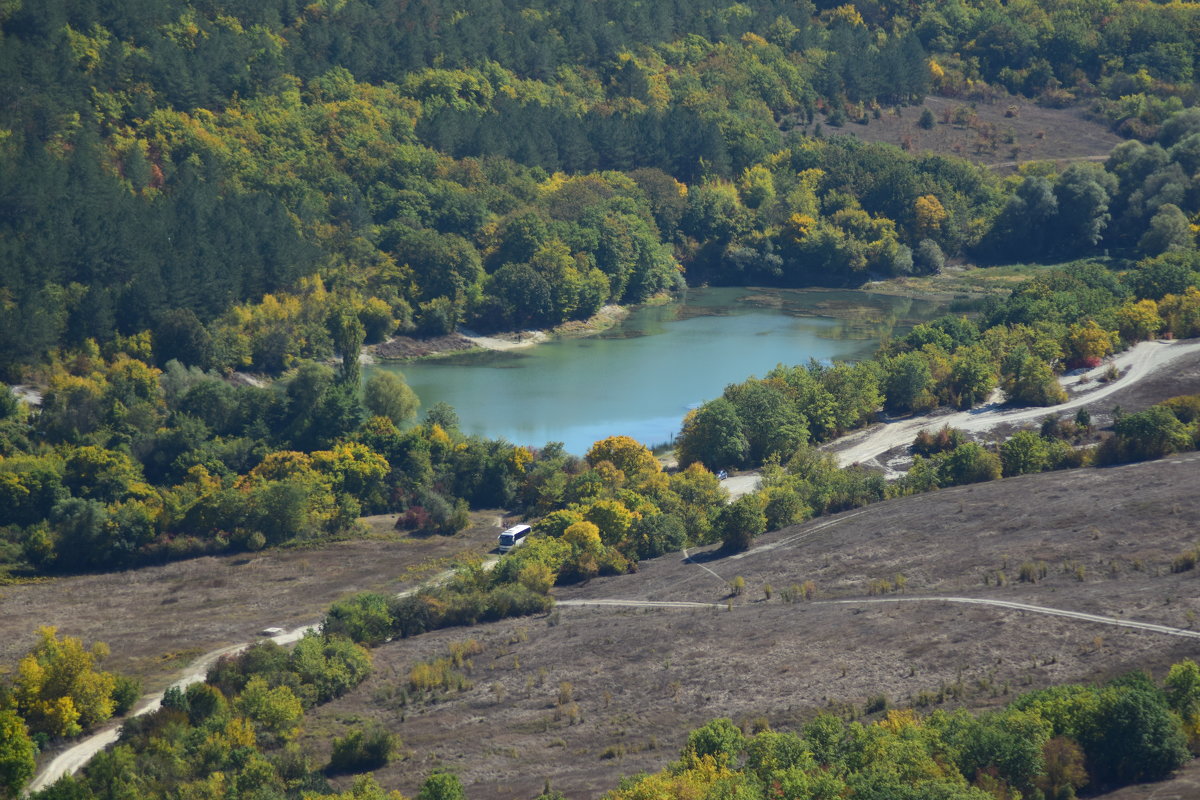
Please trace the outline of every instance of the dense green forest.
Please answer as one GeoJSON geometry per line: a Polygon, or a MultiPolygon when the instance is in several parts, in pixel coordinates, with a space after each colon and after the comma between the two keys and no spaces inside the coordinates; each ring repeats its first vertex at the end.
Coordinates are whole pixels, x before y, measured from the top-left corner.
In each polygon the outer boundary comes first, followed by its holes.
{"type": "MultiPolygon", "coordinates": [[[[463,322],[491,328],[552,324],[696,282],[808,285],[939,270],[947,256],[1040,260],[1109,253],[1108,259],[1037,277],[972,322],[950,319],[923,326],[864,364],[784,368],[730,390],[689,417],[680,440],[681,459],[713,468],[793,461],[796,450],[867,423],[876,412],[972,406],[999,384],[1015,401],[1047,405],[1059,396],[1053,375],[1159,333],[1191,337],[1197,330],[1195,225],[1200,111],[1188,108],[1189,8],[1113,2],[1079,7],[932,8],[678,5],[467,9],[349,2],[255,7],[163,2],[6,4],[0,12],[0,369],[46,387],[43,407],[31,412],[6,397],[0,411],[1,562],[39,571],[95,569],[351,532],[360,513],[403,511],[412,529],[454,531],[470,506],[583,516],[598,497],[637,517],[672,516],[670,541],[721,539],[716,491],[679,501],[680,491],[641,486],[641,469],[604,474],[602,457],[579,461],[550,446],[538,453],[458,433],[452,412],[435,407],[413,428],[416,400],[402,382],[377,377],[359,390],[358,348],[398,332],[445,333],[463,322]],[[965,96],[992,85],[1095,102],[1132,97],[1126,78],[1143,89],[1142,138],[1120,145],[1104,163],[1033,169],[1007,180],[959,159],[816,135],[815,114],[870,120],[871,109],[918,100],[931,87],[965,96]],[[231,385],[225,376],[243,367],[282,377],[269,386],[231,385]],[[1041,78],[1013,76],[1028,59],[1051,65],[1041,78]],[[314,362],[340,354],[338,370],[314,362]],[[563,142],[520,140],[553,133],[563,142]]],[[[773,526],[883,494],[867,475],[837,503],[800,493],[767,516],[773,526]]],[[[614,570],[639,556],[622,526],[600,529],[614,570]]],[[[1185,446],[1186,430],[1168,437],[1171,449],[1185,446]]]]}
{"type": "Polygon", "coordinates": [[[822,9],[808,4],[474,4],[337,2],[242,4],[161,2],[106,4],[61,0],[43,3],[6,2],[0,13],[0,369],[13,381],[56,349],[151,333],[156,361],[275,372],[335,350],[333,308],[359,317],[371,341],[398,331],[443,332],[464,321],[481,328],[540,326],[587,316],[606,302],[634,302],[689,282],[853,285],[866,277],[935,270],[946,256],[970,255],[999,260],[1077,257],[1100,251],[1150,256],[1195,238],[1190,219],[1200,208],[1194,183],[1200,116],[1176,112],[1193,103],[1197,13],[1192,6],[1117,2],[899,7],[877,2],[822,9]],[[937,91],[985,99],[996,86],[1022,91],[1050,104],[1083,100],[1144,141],[1121,149],[1106,174],[1082,165],[1058,177],[1031,175],[1016,185],[958,160],[805,135],[818,114],[858,121],[937,91]],[[319,274],[332,300],[314,309],[311,287],[319,274]]]}
{"type": "Polygon", "coordinates": [[[463,527],[469,507],[504,507],[538,518],[550,582],[621,570],[684,542],[745,541],[763,530],[903,492],[1045,468],[1158,455],[1195,446],[1195,421],[1185,401],[1156,414],[1152,446],[1125,434],[1093,456],[1052,435],[1024,456],[991,453],[951,436],[889,490],[879,476],[835,467],[808,447],[867,423],[877,413],[973,406],[999,385],[1013,401],[1047,406],[1061,397],[1054,375],[1155,335],[1194,336],[1200,329],[1195,228],[1200,111],[1186,108],[1190,73],[1142,51],[1193,58],[1186,7],[1122,3],[1042,10],[1028,6],[927,8],[771,6],[569,7],[453,9],[395,6],[357,2],[229,9],[221,3],[5,3],[0,17],[0,366],[9,379],[30,379],[46,389],[40,409],[0,397],[0,565],[38,573],[102,569],[355,532],[360,514],[396,511],[410,530],[450,533],[463,527]],[[499,329],[587,317],[607,302],[638,302],[687,281],[806,285],[939,270],[947,256],[1042,260],[1110,255],[1035,277],[976,316],[927,323],[860,365],[787,366],[734,387],[688,416],[678,445],[686,471],[670,476],[649,467],[633,443],[601,442],[582,460],[551,445],[537,452],[459,433],[452,409],[433,407],[415,427],[417,400],[402,381],[378,375],[361,387],[356,356],[362,344],[402,332],[441,334],[463,322],[499,329]],[[1139,133],[1101,164],[1033,168],[1006,180],[961,159],[814,135],[817,112],[868,120],[870,108],[916,100],[931,87],[965,96],[991,85],[1105,104],[1129,79],[1143,89],[1139,133]],[[765,492],[726,507],[708,467],[769,465],[765,492]],[[229,382],[230,371],[247,368],[281,377],[268,386],[229,382]],[[1014,73],[1029,58],[1052,65],[1039,79],[1014,73]],[[570,549],[558,537],[577,524],[570,549]],[[562,142],[520,140],[553,133],[562,142]]]}
{"type": "MultiPolygon", "coordinates": [[[[1113,437],[1095,452],[1072,446],[1086,419],[1054,420],[991,451],[948,430],[919,437],[910,474],[888,486],[880,475],[838,467],[812,446],[870,422],[876,414],[974,406],[998,386],[1015,402],[1050,406],[1062,396],[1055,375],[1151,337],[1200,335],[1200,109],[1200,5],[1109,0],[801,3],[330,0],[235,3],[222,0],[0,0],[0,378],[45,388],[38,409],[0,392],[0,570],[24,576],[82,572],[357,533],[362,513],[399,512],[403,529],[449,535],[465,526],[469,508],[506,508],[534,520],[537,537],[491,572],[469,564],[448,583],[402,600],[363,594],[332,607],[323,632],[288,652],[256,647],[139,724],[84,777],[49,792],[61,798],[152,795],[318,797],[333,790],[289,742],[305,709],[355,685],[370,667],[364,643],[548,609],[550,586],[637,569],[637,562],[693,543],[745,548],[760,532],[893,496],[1046,469],[1156,457],[1200,443],[1200,400],[1186,396],[1116,420],[1113,437]],[[395,335],[547,327],[698,284],[857,285],[870,278],[931,273],[953,260],[1061,262],[965,317],[925,323],[860,364],[788,365],[735,386],[689,415],[678,443],[683,470],[670,474],[636,441],[613,435],[578,459],[552,443],[536,451],[462,433],[449,407],[425,409],[400,379],[358,374],[359,348],[395,335]],[[1102,163],[1028,166],[1009,179],[949,155],[910,152],[829,133],[904,110],[930,93],[988,103],[1007,90],[1055,108],[1079,103],[1128,138],[1102,163]],[[730,505],[711,469],[762,465],[763,489],[730,505]]],[[[1143,678],[1026,698],[992,717],[896,715],[864,728],[821,719],[801,737],[707,726],[672,770],[617,789],[613,796],[773,796],[777,784],[818,796],[893,796],[897,779],[932,796],[979,797],[979,771],[1027,796],[1070,797],[1084,762],[1102,784],[1142,779],[1106,757],[1120,736],[1103,727],[1114,708],[1155,728],[1157,775],[1179,763],[1182,731],[1196,735],[1195,666],[1180,665],[1163,691],[1143,678]]],[[[0,796],[22,786],[35,748],[93,725],[137,696],[127,679],[92,670],[86,650],[48,633],[19,682],[0,691],[0,796]],[[34,678],[66,650],[76,666],[76,716],[34,678]]],[[[339,746],[345,767],[387,757],[393,743],[371,730],[339,746]]],[[[422,798],[455,797],[451,776],[432,776],[422,798]]],[[[364,780],[348,796],[384,795],[364,780]]]]}

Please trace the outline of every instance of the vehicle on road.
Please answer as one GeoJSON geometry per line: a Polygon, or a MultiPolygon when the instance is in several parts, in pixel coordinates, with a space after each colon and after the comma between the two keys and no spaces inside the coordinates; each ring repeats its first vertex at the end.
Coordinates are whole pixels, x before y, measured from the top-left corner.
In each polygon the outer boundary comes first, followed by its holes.
{"type": "Polygon", "coordinates": [[[522,545],[531,531],[531,526],[527,524],[520,524],[509,528],[498,535],[498,541],[499,545],[498,549],[499,553],[504,554],[522,545]]]}

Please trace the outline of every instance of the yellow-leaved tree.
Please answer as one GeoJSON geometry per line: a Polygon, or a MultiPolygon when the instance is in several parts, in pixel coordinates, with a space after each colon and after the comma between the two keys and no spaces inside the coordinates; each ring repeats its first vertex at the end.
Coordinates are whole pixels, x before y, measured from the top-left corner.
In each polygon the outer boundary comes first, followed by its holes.
{"type": "Polygon", "coordinates": [[[7,702],[0,700],[0,798],[16,798],[21,796],[21,790],[36,771],[35,747],[29,735],[27,727],[23,720],[7,702]]]}
{"type": "Polygon", "coordinates": [[[943,227],[948,219],[948,213],[936,195],[928,194],[918,197],[914,202],[914,212],[916,233],[919,238],[937,239],[943,233],[943,227]]]}
{"type": "Polygon", "coordinates": [[[95,669],[97,662],[108,655],[108,646],[98,641],[88,651],[79,638],[65,637],[58,639],[56,627],[46,626],[38,629],[39,642],[19,663],[13,689],[18,712],[26,721],[31,732],[41,732],[53,737],[75,736],[112,716],[115,706],[113,695],[117,685],[116,675],[95,669]]]}
{"type": "Polygon", "coordinates": [[[662,471],[662,466],[649,450],[639,442],[627,436],[612,436],[594,443],[585,456],[589,465],[595,467],[606,460],[623,472],[626,478],[634,485],[638,485],[648,478],[662,471]]]}

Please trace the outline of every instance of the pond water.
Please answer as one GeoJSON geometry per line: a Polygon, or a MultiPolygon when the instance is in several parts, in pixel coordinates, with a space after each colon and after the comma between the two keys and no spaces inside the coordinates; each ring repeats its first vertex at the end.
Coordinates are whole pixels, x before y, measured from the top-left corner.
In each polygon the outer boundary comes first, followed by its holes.
{"type": "Polygon", "coordinates": [[[596,441],[610,435],[629,435],[651,447],[668,442],[678,431],[686,411],[721,394],[726,385],[764,374],[778,364],[807,363],[809,359],[854,361],[872,355],[881,337],[901,335],[915,324],[944,312],[943,306],[930,302],[857,291],[691,288],[680,302],[634,310],[619,326],[595,336],[562,339],[515,351],[475,353],[370,369],[400,369],[426,409],[440,400],[451,404],[459,414],[463,431],[539,448],[549,441],[563,442],[568,452],[582,454],[596,441]]]}

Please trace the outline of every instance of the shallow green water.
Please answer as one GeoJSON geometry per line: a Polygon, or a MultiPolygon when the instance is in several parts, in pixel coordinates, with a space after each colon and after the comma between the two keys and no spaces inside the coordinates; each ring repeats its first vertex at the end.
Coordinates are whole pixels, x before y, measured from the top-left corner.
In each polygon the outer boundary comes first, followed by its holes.
{"type": "Polygon", "coordinates": [[[595,440],[624,433],[652,447],[673,438],[687,410],[719,395],[727,384],[765,374],[778,363],[795,364],[810,360],[855,360],[872,355],[882,336],[897,334],[943,310],[933,303],[861,292],[810,290],[799,291],[721,288],[690,290],[683,302],[636,310],[618,327],[597,336],[560,340],[516,351],[472,354],[399,366],[425,408],[441,400],[455,407],[464,431],[538,447],[549,441],[562,441],[570,453],[583,454],[595,440]]]}

